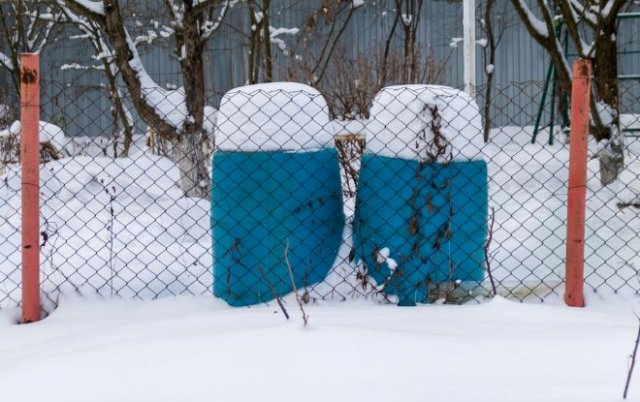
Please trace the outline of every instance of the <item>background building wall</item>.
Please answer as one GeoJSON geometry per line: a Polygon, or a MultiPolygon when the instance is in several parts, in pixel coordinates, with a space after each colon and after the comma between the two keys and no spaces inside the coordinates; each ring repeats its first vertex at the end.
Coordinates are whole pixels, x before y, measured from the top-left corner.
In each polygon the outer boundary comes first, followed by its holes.
{"type": "MultiPolygon", "coordinates": [[[[114,129],[113,120],[109,112],[111,103],[105,93],[106,80],[100,71],[65,69],[60,68],[69,63],[87,63],[92,53],[90,47],[80,39],[63,39],[48,47],[42,56],[43,80],[43,118],[61,125],[69,135],[103,135],[114,129]]],[[[505,9],[508,28],[498,48],[494,84],[499,94],[494,100],[496,110],[493,125],[517,124],[532,125],[539,106],[542,83],[549,65],[549,60],[542,48],[530,37],[507,0],[499,0],[496,9],[505,9]]],[[[222,27],[210,42],[205,57],[208,103],[216,108],[222,95],[231,88],[245,84],[247,75],[248,21],[246,7],[241,4],[233,8],[227,16],[222,27]]],[[[453,38],[462,37],[462,3],[458,1],[426,0],[419,32],[419,42],[424,49],[431,49],[437,61],[446,60],[445,75],[436,83],[462,88],[463,59],[461,42],[457,47],[450,46],[453,38]]],[[[354,15],[341,40],[346,52],[353,57],[379,48],[387,36],[395,17],[390,1],[368,0],[354,15]]],[[[170,39],[165,43],[142,50],[143,60],[148,71],[158,84],[167,87],[181,86],[180,70],[170,39]]],[[[271,25],[275,27],[301,28],[308,17],[322,3],[318,0],[281,0],[272,2],[271,25]]],[[[627,20],[620,23],[618,43],[620,51],[620,74],[640,74],[640,53],[632,53],[640,50],[640,20],[627,20]]],[[[285,80],[287,68],[296,61],[291,55],[287,56],[273,46],[275,80],[285,80]]],[[[640,80],[623,82],[623,112],[640,112],[637,105],[625,104],[624,90],[640,93],[640,80]]],[[[477,83],[481,88],[485,81],[484,69],[486,63],[482,55],[482,48],[477,46],[477,83]]],[[[292,49],[296,40],[296,36],[284,36],[292,49]]],[[[400,46],[399,28],[393,46],[400,46]]],[[[484,37],[477,24],[477,40],[484,37]]],[[[0,76],[0,86],[8,85],[0,76]]],[[[145,130],[140,124],[138,130],[145,130]]]]}

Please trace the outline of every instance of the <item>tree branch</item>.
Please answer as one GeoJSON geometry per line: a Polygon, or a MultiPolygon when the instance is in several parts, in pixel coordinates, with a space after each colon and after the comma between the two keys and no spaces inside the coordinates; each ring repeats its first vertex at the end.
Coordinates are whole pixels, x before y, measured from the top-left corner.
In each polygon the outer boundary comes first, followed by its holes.
{"type": "Polygon", "coordinates": [[[605,24],[609,24],[613,22],[621,11],[623,6],[629,1],[625,0],[609,0],[604,4],[606,4],[603,10],[602,16],[605,24]]]}
{"type": "Polygon", "coordinates": [[[562,0],[557,2],[559,6],[561,13],[567,27],[568,32],[569,32],[576,47],[576,49],[580,57],[584,58],[588,57],[589,52],[585,52],[585,47],[579,31],[578,24],[575,18],[574,10],[567,0],[562,0]]]}
{"type": "Polygon", "coordinates": [[[96,2],[87,0],[64,0],[66,6],[73,11],[101,24],[105,24],[106,23],[103,4],[100,4],[96,2]]]}
{"type": "MultiPolygon", "coordinates": [[[[220,4],[222,0],[201,0],[198,4],[191,9],[190,12],[195,13],[201,13],[205,12],[212,7],[213,7],[220,4]]],[[[230,0],[225,0],[226,6],[225,4],[225,8],[230,2],[230,0]]]]}
{"type": "Polygon", "coordinates": [[[597,18],[595,14],[584,5],[577,0],[569,0],[570,4],[572,8],[581,18],[584,22],[588,24],[591,28],[595,28],[597,24],[597,18]]]}
{"type": "Polygon", "coordinates": [[[336,35],[325,60],[325,62],[319,75],[318,76],[317,82],[321,81],[325,73],[330,60],[333,53],[340,38],[345,31],[353,14],[356,9],[350,8],[349,12],[345,21],[343,25],[336,35]]]}
{"type": "Polygon", "coordinates": [[[520,18],[531,35],[540,43],[548,40],[550,34],[549,34],[547,25],[542,21],[536,18],[527,5],[523,0],[511,0],[514,7],[520,18]]]}
{"type": "Polygon", "coordinates": [[[6,69],[13,72],[14,68],[13,64],[11,60],[8,56],[1,52],[0,53],[0,65],[1,65],[6,69]]]}
{"type": "Polygon", "coordinates": [[[546,2],[546,0],[537,0],[537,2],[541,11],[543,19],[547,29],[547,35],[549,38],[555,36],[555,26],[554,19],[553,15],[546,2]]]}
{"type": "Polygon", "coordinates": [[[201,36],[204,41],[208,40],[212,35],[221,25],[223,20],[228,12],[230,8],[232,8],[234,3],[230,0],[226,0],[223,7],[215,21],[208,19],[205,21],[205,25],[203,26],[201,36]]]}
{"type": "Polygon", "coordinates": [[[562,51],[562,47],[558,39],[555,35],[553,18],[545,0],[537,0],[543,14],[544,22],[536,18],[523,0],[511,0],[513,5],[531,36],[541,45],[542,45],[550,56],[555,66],[559,76],[561,85],[565,91],[569,91],[571,84],[571,70],[562,51]]]}

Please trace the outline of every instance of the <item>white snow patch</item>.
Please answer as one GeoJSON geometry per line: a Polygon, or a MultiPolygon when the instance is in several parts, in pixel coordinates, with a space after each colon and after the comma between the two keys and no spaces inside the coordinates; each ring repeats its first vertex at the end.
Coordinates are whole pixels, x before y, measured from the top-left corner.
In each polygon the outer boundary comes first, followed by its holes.
{"type": "Polygon", "coordinates": [[[203,129],[209,134],[213,134],[215,129],[217,119],[217,115],[218,111],[212,107],[208,105],[204,107],[204,112],[203,129]]]}
{"type": "MultiPolygon", "coordinates": [[[[67,145],[69,141],[61,128],[51,123],[40,121],[39,126],[39,143],[50,143],[55,146],[58,151],[62,151],[67,145]]],[[[7,136],[19,136],[21,132],[22,126],[20,121],[15,121],[9,126],[10,127],[0,131],[0,137],[7,136]]]]}
{"type": "Polygon", "coordinates": [[[103,5],[101,1],[85,0],[74,0],[78,3],[83,7],[94,13],[102,15],[104,15],[104,9],[103,5]]]}
{"type": "Polygon", "coordinates": [[[329,131],[329,117],[326,101],[316,89],[303,84],[287,82],[259,84],[235,88],[226,93],[221,102],[217,120],[216,137],[216,148],[223,150],[261,151],[278,150],[290,151],[319,149],[331,146],[333,137],[329,131]]]}
{"type": "Polygon", "coordinates": [[[419,160],[426,158],[427,147],[433,140],[431,129],[432,117],[430,107],[436,107],[442,122],[441,134],[448,140],[452,157],[457,160],[479,159],[483,143],[481,129],[482,125],[478,106],[468,94],[453,88],[435,85],[407,85],[385,87],[377,94],[373,101],[370,120],[366,123],[367,151],[385,156],[419,160]]]}
{"type": "MultiPolygon", "coordinates": [[[[529,7],[525,0],[516,0],[519,4],[520,8],[523,9],[526,15],[534,30],[536,30],[539,35],[548,38],[549,34],[546,23],[536,17],[529,7]]],[[[548,8],[548,6],[545,1],[542,5],[547,8],[546,12],[551,13],[551,12],[548,8]]]]}
{"type": "Polygon", "coordinates": [[[60,70],[68,70],[72,69],[79,70],[87,70],[92,68],[94,68],[86,65],[82,65],[78,63],[68,63],[60,66],[60,70]]]}
{"type": "Polygon", "coordinates": [[[611,106],[603,102],[597,102],[596,106],[597,106],[598,113],[603,125],[608,127],[612,124],[614,115],[617,113],[611,106]]]}
{"type": "Polygon", "coordinates": [[[454,37],[450,39],[452,40],[451,41],[449,45],[449,46],[453,48],[457,48],[458,44],[458,43],[462,42],[464,38],[460,37],[454,37]]]}
{"type": "MultiPolygon", "coordinates": [[[[626,375],[628,359],[637,330],[636,301],[604,303],[589,297],[587,309],[514,303],[498,298],[480,305],[401,308],[360,303],[345,303],[338,305],[305,306],[311,320],[305,329],[295,303],[291,298],[285,300],[292,321],[286,321],[276,305],[232,309],[210,298],[181,297],[148,302],[118,300],[98,301],[87,298],[63,299],[59,309],[42,322],[29,325],[15,325],[10,322],[16,315],[0,314],[0,395],[4,401],[18,402],[204,401],[273,401],[290,402],[363,401],[495,401],[594,402],[619,400],[626,375]]],[[[632,379],[629,401],[639,398],[638,373],[632,379]]]]}
{"type": "MultiPolygon", "coordinates": [[[[180,175],[175,163],[168,159],[144,153],[133,152],[129,158],[116,158],[85,156],[61,159],[41,165],[41,231],[46,232],[48,238],[41,250],[42,290],[52,299],[60,292],[149,298],[186,292],[195,294],[208,293],[213,283],[210,223],[210,203],[206,200],[185,198],[179,186],[180,175]]],[[[19,166],[12,165],[7,167],[0,183],[0,270],[0,309],[10,307],[20,299],[20,288],[9,286],[20,282],[21,175],[19,166]]]]}

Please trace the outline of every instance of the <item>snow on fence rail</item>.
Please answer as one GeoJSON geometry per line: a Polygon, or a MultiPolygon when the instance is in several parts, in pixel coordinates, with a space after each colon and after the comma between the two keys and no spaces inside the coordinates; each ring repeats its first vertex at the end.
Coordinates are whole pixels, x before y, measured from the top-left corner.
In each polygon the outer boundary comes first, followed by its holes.
{"type": "MultiPolygon", "coordinates": [[[[224,219],[212,220],[210,198],[185,197],[184,167],[172,152],[173,138],[164,138],[133,113],[130,151],[123,156],[124,132],[108,114],[96,119],[93,104],[86,108],[87,116],[69,120],[63,104],[42,104],[44,127],[59,127],[50,141],[59,153],[41,166],[41,277],[44,300],[54,304],[61,293],[95,294],[146,299],[178,294],[211,294],[215,284],[231,280],[239,272],[253,273],[239,278],[238,285],[262,302],[291,289],[288,266],[304,302],[369,298],[383,302],[462,302],[481,299],[491,292],[484,257],[472,268],[462,268],[460,253],[485,256],[485,246],[498,292],[511,298],[541,300],[563,292],[569,143],[561,127],[543,129],[532,144],[534,116],[522,116],[531,106],[510,102],[527,93],[532,102],[539,102],[542,86],[535,83],[522,83],[496,89],[490,102],[492,118],[532,121],[530,126],[490,124],[489,141],[483,142],[482,97],[473,99],[454,89],[436,86],[391,87],[384,90],[373,101],[369,117],[347,121],[329,120],[322,95],[304,85],[271,85],[230,91],[217,114],[209,105],[198,142],[207,155],[203,163],[216,174],[214,153],[239,151],[263,155],[245,158],[229,171],[228,181],[202,180],[196,185],[211,186],[218,197],[247,183],[234,183],[235,177],[251,177],[252,184],[268,186],[283,180],[298,180],[278,190],[292,192],[273,199],[262,198],[266,191],[245,192],[243,208],[253,205],[269,212],[259,216],[270,225],[256,225],[251,234],[269,254],[251,255],[257,248],[246,248],[241,235],[216,254],[228,262],[228,268],[216,270],[214,224],[225,225],[224,219]],[[358,183],[363,154],[410,162],[411,173],[390,175],[391,170],[369,171],[365,177],[383,178],[393,185],[376,187],[386,202],[373,206],[385,212],[376,216],[397,216],[409,211],[402,223],[381,221],[368,228],[380,236],[367,237],[366,253],[355,249],[364,242],[355,240],[354,223],[364,205],[371,206],[371,197],[353,187],[358,183]],[[342,197],[319,195],[286,209],[273,200],[292,206],[302,190],[308,190],[320,167],[292,157],[287,160],[300,166],[287,172],[258,164],[279,152],[286,154],[332,149],[336,138],[340,172],[332,180],[342,180],[342,197]],[[337,212],[328,203],[339,202],[342,229],[339,247],[333,251],[314,249],[316,242],[300,242],[295,251],[291,249],[295,236],[319,236],[313,230],[285,227],[298,218],[308,229],[337,212]],[[486,207],[476,203],[483,193],[478,177],[461,182],[458,176],[439,173],[442,166],[468,161],[486,164],[486,207]],[[384,243],[390,230],[405,231],[409,248],[384,243]],[[311,269],[318,251],[330,264],[320,278],[311,269]],[[484,244],[490,210],[496,211],[491,244],[484,244]],[[270,275],[266,271],[274,264],[261,258],[277,259],[282,275],[270,275]],[[462,228],[467,220],[484,223],[470,233],[462,228]],[[465,220],[465,204],[479,205],[474,215],[465,220]],[[85,137],[68,137],[63,133],[71,126],[85,137]],[[505,115],[505,110],[521,109],[519,116],[505,115]],[[430,219],[440,222],[427,230],[430,219]],[[404,187],[409,197],[395,192],[404,187]],[[475,237],[467,242],[459,234],[475,237]]],[[[598,180],[598,160],[591,158],[588,165],[585,275],[587,290],[640,292],[640,256],[640,139],[631,135],[626,140],[626,168],[615,184],[603,189],[598,180]]],[[[0,308],[12,308],[20,303],[21,259],[20,171],[14,159],[8,159],[0,176],[0,308]]],[[[640,93],[635,103],[625,106],[625,126],[640,125],[640,93]]],[[[16,117],[0,121],[0,131],[16,139],[16,117]]],[[[70,86],[43,81],[43,92],[69,91],[70,86]]],[[[16,116],[14,104],[0,106],[4,116],[16,116]]],[[[590,143],[591,157],[598,146],[590,143]]]]}

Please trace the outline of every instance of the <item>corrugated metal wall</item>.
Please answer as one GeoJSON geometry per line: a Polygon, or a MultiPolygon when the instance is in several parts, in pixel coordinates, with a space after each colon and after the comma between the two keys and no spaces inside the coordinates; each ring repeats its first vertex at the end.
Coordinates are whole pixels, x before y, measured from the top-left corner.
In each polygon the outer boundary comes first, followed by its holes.
{"type": "MultiPolygon", "coordinates": [[[[43,117],[64,127],[68,135],[96,135],[107,134],[114,129],[109,111],[111,104],[104,92],[105,79],[100,71],[74,70],[60,70],[60,66],[74,62],[86,63],[93,52],[83,41],[67,39],[51,46],[43,55],[43,117]]],[[[499,0],[495,8],[508,10],[503,18],[509,26],[498,48],[494,83],[497,89],[495,124],[532,124],[539,102],[541,87],[549,62],[543,50],[530,37],[519,21],[507,0],[499,0]]],[[[205,58],[207,90],[210,103],[215,106],[224,92],[231,88],[245,83],[247,75],[248,19],[245,6],[240,4],[229,13],[223,26],[209,44],[205,58]]],[[[462,46],[450,47],[451,37],[462,37],[462,2],[454,0],[426,0],[418,39],[425,49],[431,47],[438,60],[449,59],[443,84],[462,88],[462,46]]],[[[352,55],[378,48],[387,36],[394,18],[392,1],[378,0],[367,0],[365,4],[355,12],[341,42],[352,55]]],[[[143,58],[149,73],[161,85],[181,85],[180,66],[173,54],[172,43],[143,51],[143,58]]],[[[272,0],[271,25],[277,27],[301,27],[308,16],[321,4],[321,0],[272,0]]],[[[620,24],[619,44],[621,52],[620,71],[625,74],[640,73],[640,54],[627,53],[632,50],[640,50],[640,20],[626,20],[620,24]]],[[[283,79],[287,65],[294,61],[274,47],[276,79],[283,79]]],[[[481,86],[484,82],[482,49],[477,46],[477,83],[481,86]]],[[[284,37],[292,44],[296,38],[284,37]]],[[[477,28],[477,39],[483,36],[477,28]]],[[[147,0],[152,6],[155,1],[147,0]]]]}

